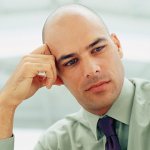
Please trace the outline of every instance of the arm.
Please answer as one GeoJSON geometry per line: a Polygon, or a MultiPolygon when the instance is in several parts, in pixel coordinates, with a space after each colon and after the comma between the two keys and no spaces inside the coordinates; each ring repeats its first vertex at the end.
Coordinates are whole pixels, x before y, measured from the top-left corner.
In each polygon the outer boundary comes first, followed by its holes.
{"type": "Polygon", "coordinates": [[[11,137],[13,132],[13,123],[15,111],[16,109],[19,105],[23,101],[28,98],[35,94],[38,89],[44,86],[45,86],[49,89],[55,82],[57,77],[55,64],[54,57],[55,56],[50,55],[49,48],[45,45],[37,49],[27,56],[25,56],[17,67],[15,71],[9,79],[6,84],[0,92],[0,140],[6,139],[11,137]],[[38,72],[46,72],[46,77],[42,77],[38,75],[38,72]]]}
{"type": "MultiPolygon", "coordinates": [[[[0,104],[0,140],[3,139],[5,139],[11,137],[13,132],[12,133],[13,127],[13,120],[15,111],[15,107],[11,107],[3,105],[2,101],[0,104]]],[[[0,97],[1,101],[5,100],[1,94],[0,97]]]]}
{"type": "MultiPolygon", "coordinates": [[[[14,140],[12,136],[13,124],[13,120],[14,116],[15,108],[10,108],[3,106],[2,102],[0,105],[0,149],[11,150],[15,149],[14,148],[14,140]]],[[[0,99],[2,100],[2,95],[0,95],[0,99]]]]}

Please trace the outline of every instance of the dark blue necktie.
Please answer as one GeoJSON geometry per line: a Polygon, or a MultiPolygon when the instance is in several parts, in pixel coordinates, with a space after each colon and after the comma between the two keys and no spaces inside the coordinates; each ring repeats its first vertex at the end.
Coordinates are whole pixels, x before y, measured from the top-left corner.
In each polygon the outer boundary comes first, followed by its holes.
{"type": "Polygon", "coordinates": [[[121,150],[121,146],[120,146],[119,142],[115,129],[115,121],[114,119],[107,116],[108,117],[105,117],[101,119],[98,120],[97,126],[99,131],[101,130],[104,134],[106,137],[106,142],[105,149],[108,150],[121,150]]]}

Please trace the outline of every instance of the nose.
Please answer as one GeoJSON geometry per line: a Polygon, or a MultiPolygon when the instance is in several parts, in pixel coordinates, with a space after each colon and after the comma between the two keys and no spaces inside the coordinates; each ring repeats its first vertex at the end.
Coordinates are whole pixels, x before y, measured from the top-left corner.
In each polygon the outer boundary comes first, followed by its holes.
{"type": "Polygon", "coordinates": [[[99,75],[101,71],[101,68],[99,64],[96,64],[98,63],[93,60],[94,59],[90,60],[89,59],[84,61],[83,70],[84,72],[83,73],[85,78],[89,79],[99,75]]]}

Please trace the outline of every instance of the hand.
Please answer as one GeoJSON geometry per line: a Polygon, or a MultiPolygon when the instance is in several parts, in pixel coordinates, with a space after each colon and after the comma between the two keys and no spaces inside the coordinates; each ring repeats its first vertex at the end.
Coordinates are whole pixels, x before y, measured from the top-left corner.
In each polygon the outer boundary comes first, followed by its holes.
{"type": "Polygon", "coordinates": [[[23,57],[20,63],[17,67],[15,71],[7,82],[3,89],[2,90],[0,96],[1,94],[1,99],[6,104],[12,106],[17,106],[24,100],[30,97],[40,88],[44,86],[45,86],[48,88],[49,88],[55,83],[57,83],[57,73],[55,65],[55,59],[53,55],[51,55],[50,50],[49,50],[47,45],[45,43],[44,45],[38,48],[30,54],[26,56],[23,57]],[[46,73],[46,77],[39,76],[38,73],[40,72],[44,72],[46,73]]]}

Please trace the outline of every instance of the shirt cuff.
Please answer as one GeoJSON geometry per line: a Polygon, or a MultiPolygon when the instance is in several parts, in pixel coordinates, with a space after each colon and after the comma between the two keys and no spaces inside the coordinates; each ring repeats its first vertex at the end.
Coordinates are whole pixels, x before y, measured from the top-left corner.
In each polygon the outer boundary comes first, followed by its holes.
{"type": "Polygon", "coordinates": [[[11,137],[6,139],[4,139],[0,140],[0,150],[14,150],[14,136],[11,137]]]}

